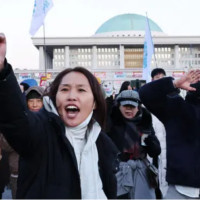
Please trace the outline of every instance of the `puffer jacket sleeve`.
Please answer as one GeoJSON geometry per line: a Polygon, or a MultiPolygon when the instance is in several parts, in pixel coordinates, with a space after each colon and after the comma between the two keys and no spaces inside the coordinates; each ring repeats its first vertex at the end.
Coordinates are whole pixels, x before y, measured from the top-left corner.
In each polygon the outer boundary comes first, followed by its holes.
{"type": "Polygon", "coordinates": [[[158,139],[155,134],[155,131],[153,127],[152,120],[152,116],[150,112],[144,107],[142,107],[142,118],[140,126],[142,127],[142,133],[148,136],[144,140],[144,142],[146,146],[142,146],[144,147],[146,152],[150,157],[154,157],[158,156],[161,152],[161,148],[160,143],[158,139]]]}
{"type": "Polygon", "coordinates": [[[163,122],[163,120],[166,120],[166,113],[173,113],[174,109],[176,109],[176,106],[174,107],[169,106],[169,99],[171,99],[173,98],[169,98],[169,94],[176,92],[178,90],[174,87],[173,82],[173,78],[171,77],[164,77],[164,78],[154,81],[151,82],[146,84],[140,88],[139,93],[140,98],[143,105],[160,120],[163,122]]]}
{"type": "Polygon", "coordinates": [[[30,155],[37,147],[33,145],[33,135],[30,134],[31,130],[34,125],[30,126],[30,123],[34,122],[33,112],[32,114],[28,109],[27,106],[14,73],[10,64],[9,65],[6,60],[4,63],[4,69],[0,73],[0,126],[0,130],[3,134],[11,147],[21,155],[30,155]]]}
{"type": "Polygon", "coordinates": [[[144,141],[146,145],[145,147],[146,151],[150,157],[154,157],[158,156],[161,152],[161,148],[160,143],[158,139],[155,135],[152,134],[150,135],[146,138],[145,139],[144,141]]]}

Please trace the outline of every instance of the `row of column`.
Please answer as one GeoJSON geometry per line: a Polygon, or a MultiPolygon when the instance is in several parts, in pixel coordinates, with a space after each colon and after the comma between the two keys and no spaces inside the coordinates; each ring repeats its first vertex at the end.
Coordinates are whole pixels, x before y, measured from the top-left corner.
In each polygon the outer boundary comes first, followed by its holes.
{"type": "MultiPolygon", "coordinates": [[[[53,58],[50,57],[45,51],[43,46],[42,45],[39,49],[39,68],[45,70],[45,65],[46,67],[46,69],[53,69],[53,58]]],[[[92,63],[93,69],[97,69],[98,68],[97,61],[97,46],[92,46],[92,63]]],[[[178,68],[179,64],[179,47],[180,46],[176,45],[174,47],[174,64],[175,68],[178,68]]],[[[119,68],[122,69],[124,69],[124,45],[119,45],[120,60],[120,64],[119,68]]],[[[65,60],[65,66],[68,67],[70,66],[69,59],[70,61],[70,50],[69,46],[65,46],[65,52],[64,56],[65,60]]]]}
{"type": "Polygon", "coordinates": [[[39,69],[44,70],[49,69],[53,69],[53,58],[50,57],[49,54],[48,55],[46,51],[45,51],[43,46],[40,46],[39,51],[39,69]]]}

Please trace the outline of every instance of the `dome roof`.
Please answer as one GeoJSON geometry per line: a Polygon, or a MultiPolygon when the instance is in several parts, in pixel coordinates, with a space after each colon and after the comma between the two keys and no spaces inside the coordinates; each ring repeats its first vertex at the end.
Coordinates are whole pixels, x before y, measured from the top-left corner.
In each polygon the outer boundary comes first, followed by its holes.
{"type": "MultiPolygon", "coordinates": [[[[108,20],[99,27],[95,34],[96,35],[103,34],[111,32],[125,32],[129,31],[144,32],[145,30],[146,17],[141,15],[135,14],[121,14],[123,15],[118,15],[108,20]]],[[[150,19],[149,18],[149,23],[151,31],[154,32],[161,32],[163,33],[162,29],[153,21],[150,19]]]]}

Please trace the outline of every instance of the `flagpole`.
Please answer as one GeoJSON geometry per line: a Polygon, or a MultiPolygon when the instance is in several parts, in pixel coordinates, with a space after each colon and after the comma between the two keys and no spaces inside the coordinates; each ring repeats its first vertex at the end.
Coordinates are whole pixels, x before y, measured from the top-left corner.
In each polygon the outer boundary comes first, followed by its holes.
{"type": "Polygon", "coordinates": [[[29,32],[33,37],[35,34],[42,25],[43,25],[43,32],[44,46],[43,51],[44,59],[42,64],[44,64],[45,74],[46,77],[47,71],[47,62],[48,60],[46,58],[47,53],[46,50],[46,44],[45,27],[44,20],[49,10],[53,7],[53,3],[52,0],[34,0],[34,5],[32,17],[31,24],[29,32]]]}
{"type": "MultiPolygon", "coordinates": [[[[157,68],[158,68],[157,64],[157,60],[155,54],[155,49],[153,49],[154,59],[156,67],[157,68]]],[[[147,13],[146,11],[146,14],[147,22],[150,29],[149,19],[147,13]]],[[[152,39],[151,29],[150,32],[151,37],[152,39]]]]}
{"type": "Polygon", "coordinates": [[[43,34],[44,48],[44,65],[45,73],[45,77],[47,74],[47,68],[46,55],[46,43],[45,30],[45,24],[43,21],[43,34]]]}
{"type": "Polygon", "coordinates": [[[145,26],[144,42],[143,57],[143,66],[142,77],[146,82],[147,83],[151,81],[151,66],[152,56],[154,53],[154,46],[153,41],[151,36],[151,32],[149,24],[148,18],[146,15],[145,26]]]}

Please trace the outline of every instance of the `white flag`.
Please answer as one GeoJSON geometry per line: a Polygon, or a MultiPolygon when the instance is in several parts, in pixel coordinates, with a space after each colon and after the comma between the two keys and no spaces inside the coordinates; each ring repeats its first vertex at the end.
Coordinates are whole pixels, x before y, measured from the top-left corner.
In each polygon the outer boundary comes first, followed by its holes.
{"type": "Polygon", "coordinates": [[[143,63],[143,72],[142,76],[143,80],[146,80],[146,82],[150,82],[151,80],[151,62],[152,56],[154,53],[154,47],[151,35],[151,30],[150,30],[148,18],[146,18],[145,36],[144,46],[143,63]]]}
{"type": "Polygon", "coordinates": [[[46,15],[48,11],[52,8],[53,4],[52,0],[35,0],[34,5],[33,13],[32,18],[31,24],[30,31],[29,31],[32,36],[36,33],[43,23],[46,15]]]}

